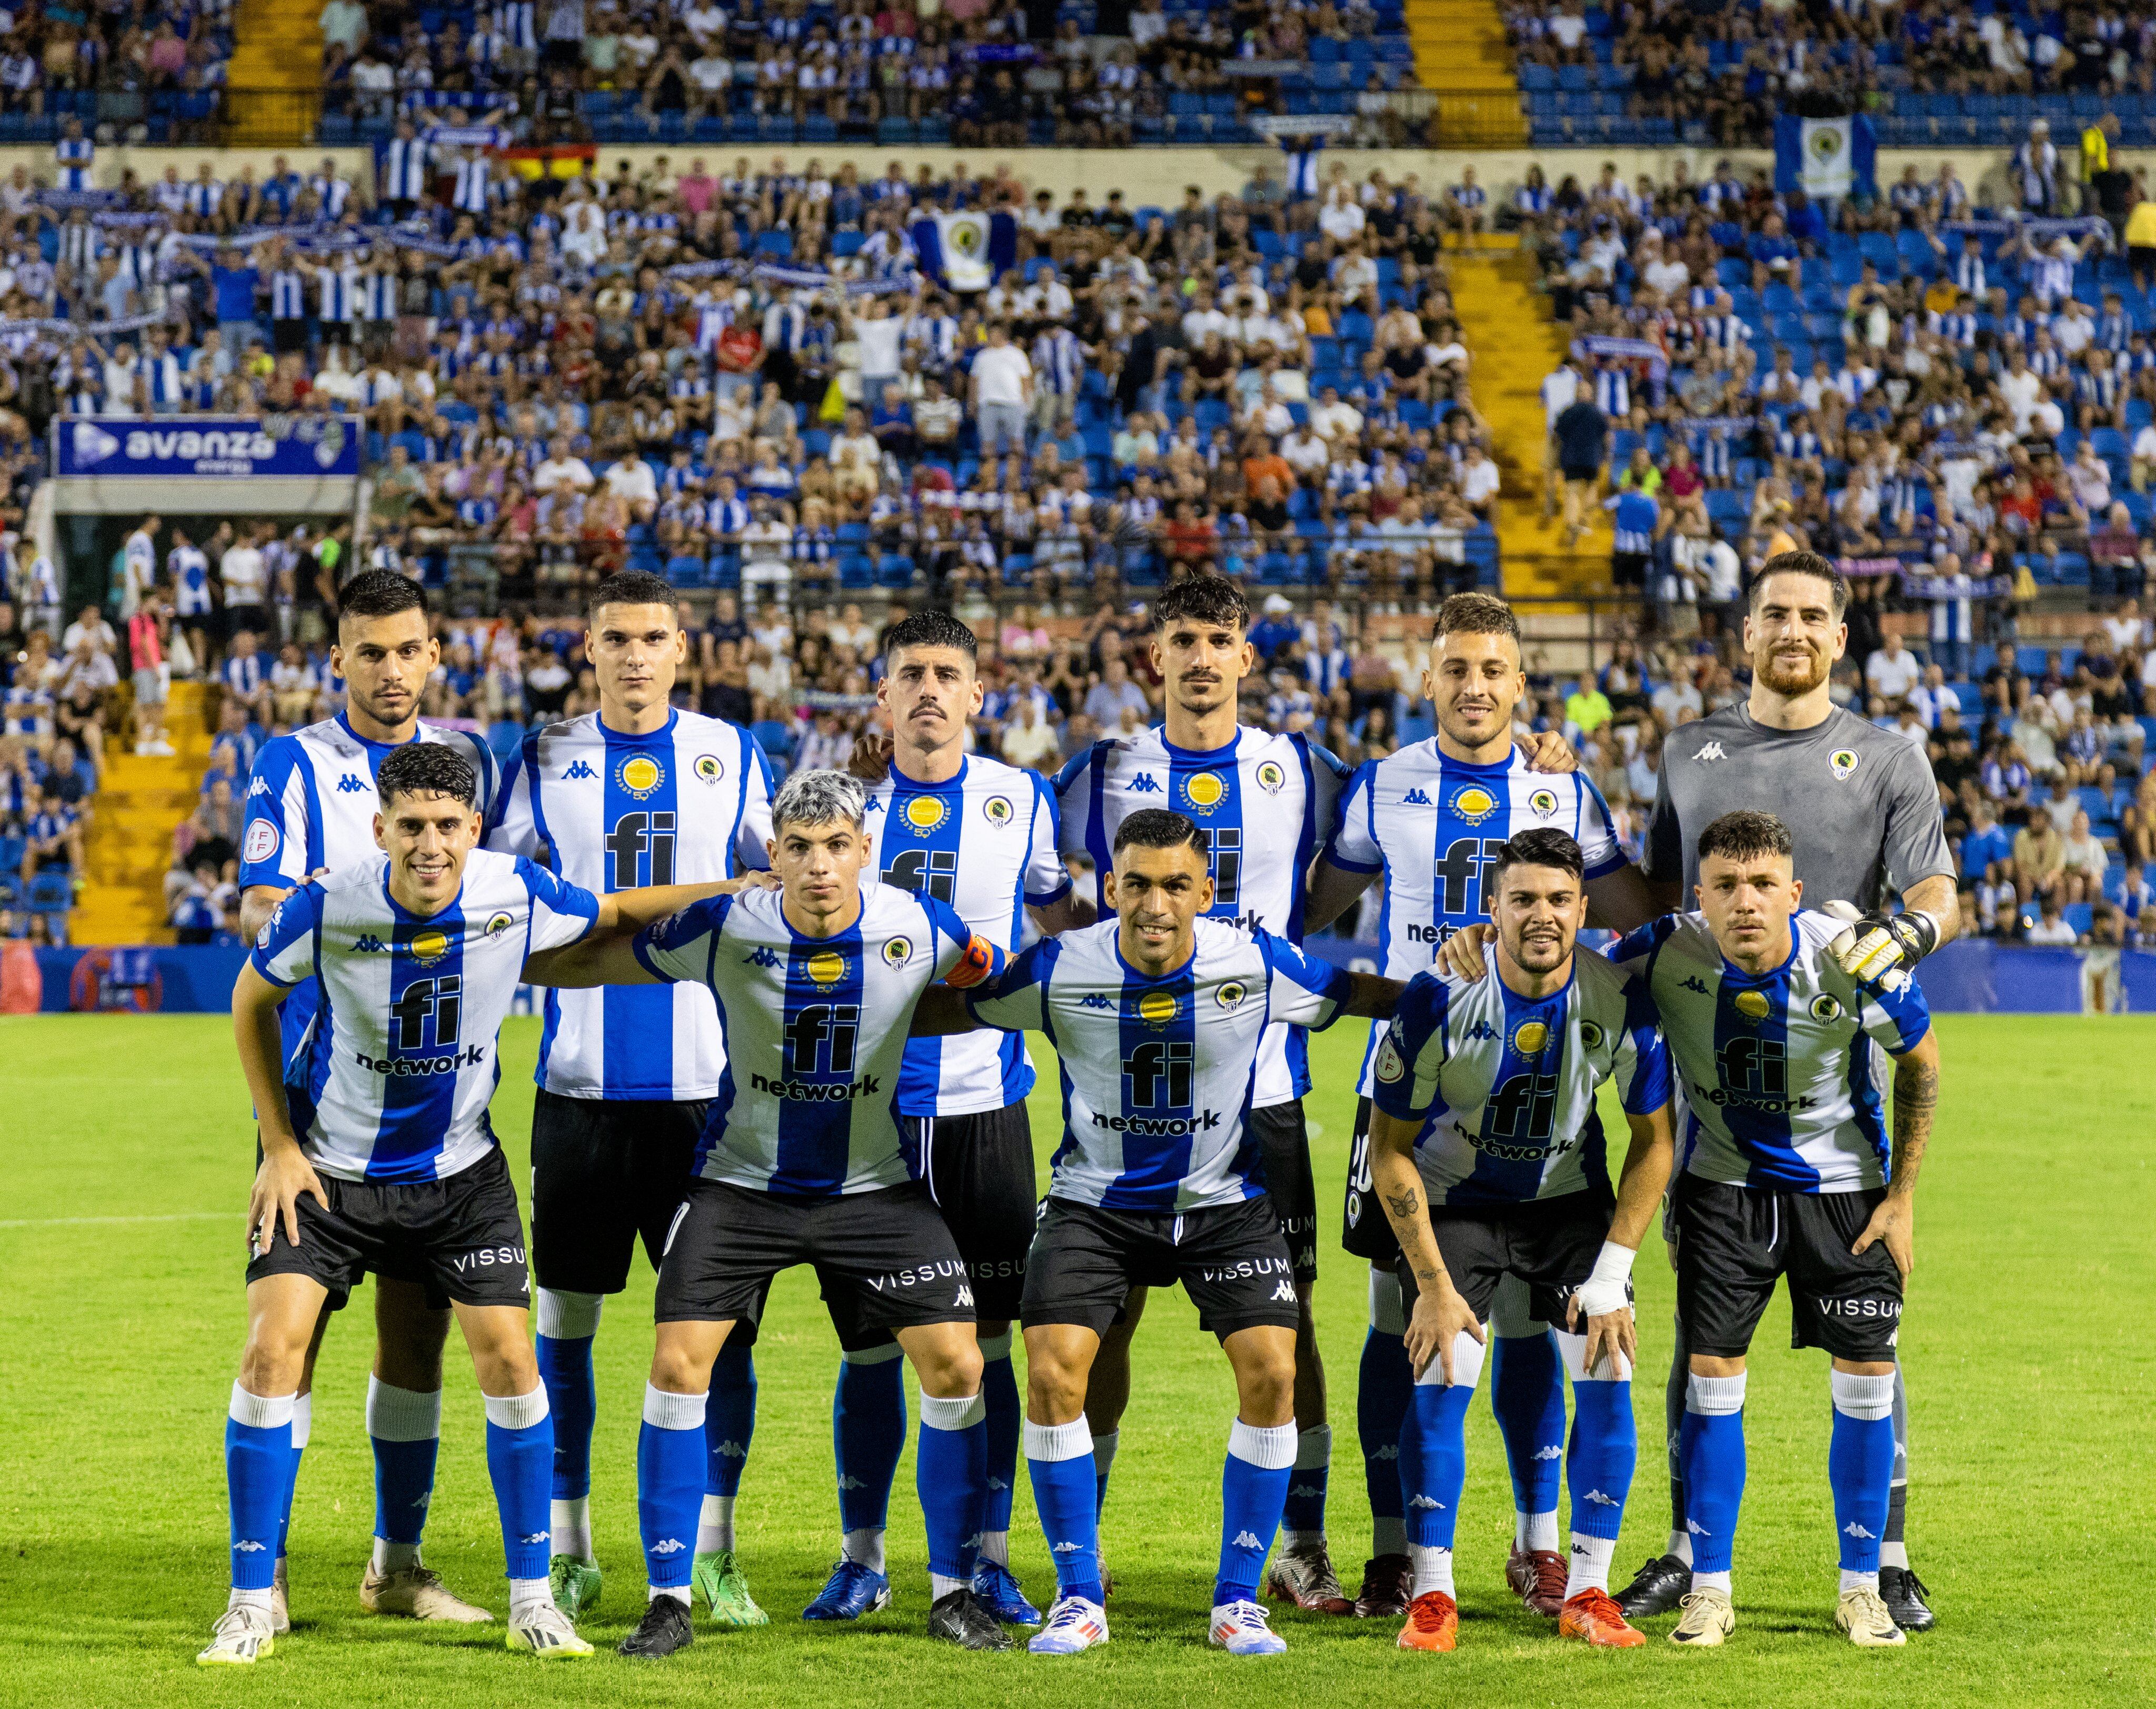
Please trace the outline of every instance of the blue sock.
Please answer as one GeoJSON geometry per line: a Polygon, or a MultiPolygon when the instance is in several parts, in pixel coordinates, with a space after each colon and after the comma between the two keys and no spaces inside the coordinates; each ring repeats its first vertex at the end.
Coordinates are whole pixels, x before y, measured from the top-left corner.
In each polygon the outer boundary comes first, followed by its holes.
{"type": "Polygon", "coordinates": [[[1433,1381],[1413,1386],[1408,1416],[1399,1435],[1399,1490],[1394,1499],[1404,1506],[1408,1542],[1416,1547],[1452,1550],[1466,1475],[1465,1424],[1474,1392],[1472,1384],[1460,1382],[1447,1385],[1433,1381]]]}
{"type": "Polygon", "coordinates": [[[1571,1497],[1571,1530],[1584,1536],[1611,1540],[1618,1538],[1624,1508],[1635,1468],[1637,1442],[1630,1382],[1587,1379],[1573,1383],[1574,1424],[1565,1470],[1571,1497]]]}
{"type": "Polygon", "coordinates": [[[893,1347],[891,1358],[862,1364],[850,1357],[842,1362],[833,1401],[834,1437],[841,1531],[885,1529],[891,1492],[905,1442],[907,1421],[902,1362],[893,1347]]]}
{"type": "Polygon", "coordinates": [[[649,1583],[654,1592],[676,1591],[686,1600],[708,1459],[705,1438],[706,1394],[682,1395],[660,1391],[648,1383],[638,1451],[639,1516],[649,1583]]]}
{"type": "Polygon", "coordinates": [[[978,1392],[970,1397],[942,1398],[922,1394],[916,1463],[916,1490],[924,1516],[932,1581],[951,1580],[954,1587],[971,1585],[976,1567],[979,1535],[987,1506],[988,1436],[984,1400],[978,1392]]]}
{"type": "Polygon", "coordinates": [[[591,1447],[596,1411],[596,1393],[592,1357],[593,1337],[556,1337],[542,1333],[536,1338],[537,1363],[553,1423],[554,1448],[551,1480],[551,1498],[568,1501],[586,1497],[589,1494],[591,1447]]]}
{"type": "Polygon", "coordinates": [[[1386,1548],[1389,1526],[1397,1528],[1403,1519],[1402,1470],[1399,1459],[1404,1424],[1409,1415],[1414,1386],[1412,1368],[1402,1337],[1373,1329],[1368,1332],[1358,1372],[1357,1423],[1369,1506],[1375,1524],[1374,1554],[1401,1553],[1399,1547],[1386,1548]]]}
{"type": "Polygon", "coordinates": [[[1332,1432],[1328,1425],[1317,1425],[1299,1432],[1296,1455],[1283,1514],[1282,1525],[1285,1531],[1322,1537],[1325,1526],[1325,1508],[1332,1432]]]}
{"type": "Polygon", "coordinates": [[[1746,1475],[1746,1452],[1742,1412],[1746,1377],[1708,1378],[1693,1375],[1688,1379],[1686,1406],[1679,1445],[1687,1506],[1687,1527],[1692,1541],[1694,1581],[1702,1573],[1727,1574],[1731,1570],[1734,1537],[1746,1475]]]}
{"type": "Polygon", "coordinates": [[[553,1431],[546,1391],[542,1386],[521,1397],[485,1397],[487,1461],[504,1539],[507,1577],[512,1580],[545,1580],[549,1570],[550,1481],[554,1458],[553,1431]]]}
{"type": "Polygon", "coordinates": [[[988,1503],[982,1529],[989,1533],[1006,1533],[1009,1531],[1022,1421],[1022,1411],[1009,1351],[1009,1332],[997,1341],[983,1342],[983,1395],[986,1408],[988,1503]]]}
{"type": "Polygon", "coordinates": [[[375,1459],[377,1506],[375,1536],[391,1544],[415,1549],[420,1542],[433,1489],[439,1446],[441,1392],[405,1390],[370,1377],[367,1400],[367,1421],[375,1459]]]}
{"type": "Polygon", "coordinates": [[[1834,1372],[1831,1376],[1834,1409],[1829,1461],[1842,1573],[1876,1577],[1879,1570],[1881,1540],[1885,1534],[1895,1455],[1892,1411],[1893,1375],[1870,1377],[1834,1372]]]}
{"type": "Polygon", "coordinates": [[[1296,1433],[1292,1423],[1273,1427],[1255,1427],[1238,1418],[1232,1426],[1224,1470],[1222,1539],[1213,1606],[1255,1599],[1260,1572],[1280,1525],[1296,1450],[1296,1433]]]}
{"type": "Polygon", "coordinates": [[[757,1388],[751,1341],[730,1335],[715,1362],[705,1424],[708,1457],[705,1493],[730,1499],[737,1496],[754,1434],[757,1388]]]}
{"type": "Polygon", "coordinates": [[[300,1465],[311,1432],[311,1392],[301,1392],[295,1397],[291,1429],[291,1442],[276,1549],[277,1557],[281,1560],[287,1557],[291,1516],[300,1465]]]}
{"type": "Polygon", "coordinates": [[[266,1398],[252,1394],[234,1382],[224,1435],[230,1521],[232,1588],[241,1591],[268,1591],[274,1583],[280,1516],[285,1502],[293,1459],[290,1448],[292,1396],[266,1398]]]}
{"type": "Polygon", "coordinates": [[[1096,1474],[1089,1428],[1083,1418],[1065,1425],[1047,1426],[1025,1422],[1023,1427],[1024,1449],[1038,1515],[1056,1573],[1059,1596],[1078,1596],[1099,1606],[1104,1600],[1098,1554],[1096,1474]]]}
{"type": "Polygon", "coordinates": [[[1553,1336],[1546,1330],[1538,1336],[1515,1337],[1492,1336],[1491,1407],[1506,1447],[1517,1513],[1553,1516],[1558,1506],[1560,1476],[1565,1451],[1566,1415],[1563,1370],[1553,1336]]]}

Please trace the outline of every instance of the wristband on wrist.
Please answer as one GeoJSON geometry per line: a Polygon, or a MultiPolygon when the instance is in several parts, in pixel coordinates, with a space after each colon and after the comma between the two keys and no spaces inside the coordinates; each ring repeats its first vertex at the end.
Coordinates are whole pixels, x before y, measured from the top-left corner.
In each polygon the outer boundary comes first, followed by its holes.
{"type": "Polygon", "coordinates": [[[1596,1260],[1590,1279],[1594,1282],[1613,1284],[1621,1286],[1629,1281],[1636,1253],[1635,1250],[1605,1239],[1596,1260]]]}

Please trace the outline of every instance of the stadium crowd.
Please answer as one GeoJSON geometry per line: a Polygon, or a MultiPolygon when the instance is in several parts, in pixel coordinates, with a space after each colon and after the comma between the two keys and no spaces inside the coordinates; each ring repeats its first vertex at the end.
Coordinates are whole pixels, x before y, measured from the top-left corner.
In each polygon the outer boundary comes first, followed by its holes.
{"type": "Polygon", "coordinates": [[[63,164],[88,165],[87,131],[104,125],[136,142],[198,143],[208,141],[226,81],[236,9],[230,0],[184,0],[177,5],[91,8],[67,6],[8,8],[0,26],[0,142],[53,141],[61,145],[63,164]]]}

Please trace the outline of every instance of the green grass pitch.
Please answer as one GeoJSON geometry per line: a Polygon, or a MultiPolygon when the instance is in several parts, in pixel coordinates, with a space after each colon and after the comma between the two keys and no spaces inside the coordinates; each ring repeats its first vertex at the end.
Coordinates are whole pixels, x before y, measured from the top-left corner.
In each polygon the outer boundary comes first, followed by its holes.
{"type": "MultiPolygon", "coordinates": [[[[32,1017],[0,1022],[8,1191],[1,1203],[0,1705],[333,1704],[1124,1705],[1249,1702],[1705,1705],[2148,1701],[2156,1687],[2148,1593],[2156,1516],[2149,1300],[2156,1293],[2154,1021],[1948,1017],[1940,1126],[1920,1193],[1919,1263],[1902,1346],[1912,1376],[1916,1473],[1910,1542],[1943,1623],[1900,1653],[1857,1653],[1830,1631],[1835,1542],[1824,1470],[1829,1418],[1824,1356],[1786,1351],[1787,1306],[1778,1300],[1755,1346],[1748,1424],[1751,1474],[1738,1555],[1738,1633],[1720,1653],[1681,1653],[1662,1643],[1614,1655],[1562,1645],[1502,1591],[1512,1503],[1485,1392],[1472,1413],[1470,1482],[1459,1542],[1461,1648],[1449,1658],[1398,1653],[1391,1624],[1281,1617],[1291,1649],[1278,1660],[1234,1661],[1203,1644],[1232,1389],[1224,1362],[1178,1292],[1156,1297],[1136,1346],[1137,1377],[1103,1535],[1119,1583],[1109,1647],[1075,1660],[960,1655],[925,1640],[925,1552],[909,1455],[892,1508],[893,1611],[849,1629],[798,1620],[836,1552],[829,1417],[835,1347],[805,1271],[782,1281],[758,1354],[762,1407],[739,1516],[752,1588],[774,1621],[761,1633],[713,1633],[667,1665],[632,1665],[608,1653],[641,1607],[633,1480],[639,1396],[650,1346],[648,1272],[610,1307],[597,1346],[601,1396],[593,1501],[607,1599],[586,1625],[601,1655],[557,1667],[505,1654],[499,1630],[427,1629],[362,1615],[355,1597],[372,1520],[372,1464],[361,1413],[372,1331],[367,1295],[328,1338],[293,1527],[294,1634],[249,1674],[203,1673],[191,1661],[223,1601],[227,1555],[220,1430],[244,1327],[239,1220],[252,1160],[246,1101],[223,1017],[32,1017]]],[[[506,1609],[477,1392],[454,1341],[429,1558],[462,1594],[506,1609]]],[[[1361,1268],[1327,1243],[1319,1290],[1337,1433],[1329,1522],[1335,1558],[1352,1585],[1369,1543],[1353,1403],[1366,1300],[1361,1268]]],[[[1661,1547],[1667,1516],[1661,1447],[1671,1278],[1651,1248],[1640,1264],[1644,1377],[1635,1393],[1642,1453],[1617,1566],[1623,1575],[1661,1547]]],[[[1314,1040],[1311,1118],[1322,1202],[1337,1206],[1360,1027],[1314,1040]]],[[[512,1022],[495,1120],[521,1172],[537,1022],[512,1022]]],[[[1044,1603],[1053,1579],[1022,1475],[1012,1543],[1021,1578],[1044,1603]]],[[[1043,1162],[1055,1139],[1052,1070],[1034,1099],[1043,1162]]]]}

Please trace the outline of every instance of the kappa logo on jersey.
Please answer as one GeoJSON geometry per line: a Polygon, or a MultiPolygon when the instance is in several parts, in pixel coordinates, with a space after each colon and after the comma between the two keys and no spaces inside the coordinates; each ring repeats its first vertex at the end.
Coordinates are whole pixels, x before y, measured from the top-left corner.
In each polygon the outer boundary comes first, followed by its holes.
{"type": "Polygon", "coordinates": [[[347,771],[341,775],[336,787],[338,793],[357,793],[367,791],[370,785],[356,773],[347,771]]]}
{"type": "Polygon", "coordinates": [[[881,952],[883,959],[887,965],[896,968],[904,965],[911,957],[913,947],[909,939],[899,935],[886,941],[881,952]]]}
{"type": "Polygon", "coordinates": [[[783,965],[783,959],[771,946],[759,946],[743,958],[741,965],[757,966],[768,969],[783,965]]]}
{"type": "Polygon", "coordinates": [[[1227,795],[1227,785],[1217,772],[1206,771],[1192,774],[1183,780],[1183,793],[1186,802],[1199,813],[1209,816],[1221,805],[1227,795]]]}
{"type": "Polygon", "coordinates": [[[1419,786],[1409,789],[1402,798],[1402,805],[1427,806],[1432,804],[1424,790],[1419,786]]]}
{"type": "Polygon", "coordinates": [[[1478,825],[1496,813],[1501,804],[1497,796],[1489,790],[1478,784],[1468,784],[1455,791],[1450,800],[1450,811],[1470,825],[1478,825]]]}
{"type": "Polygon", "coordinates": [[[1546,789],[1534,790],[1529,799],[1529,807],[1537,816],[1546,818],[1553,816],[1558,810],[1558,800],[1554,792],[1546,789]]]}
{"type": "Polygon", "coordinates": [[[692,771],[698,779],[707,785],[716,785],[722,780],[725,775],[725,769],[722,762],[717,755],[706,753],[697,755],[692,764],[692,771]]]}
{"type": "Polygon", "coordinates": [[[565,780],[576,781],[590,780],[597,778],[598,773],[585,759],[578,759],[572,764],[563,775],[565,780]]]}
{"type": "Polygon", "coordinates": [[[988,822],[999,827],[1006,826],[1012,822],[1014,816],[1014,806],[1008,798],[999,795],[989,797],[983,805],[983,814],[988,822]]]}
{"type": "Polygon", "coordinates": [[[381,954],[385,946],[378,936],[371,932],[363,934],[356,939],[352,946],[355,954],[381,954]]]}
{"type": "Polygon", "coordinates": [[[1681,984],[1683,988],[1701,995],[1707,994],[1707,986],[1696,975],[1688,975],[1681,984]]]}
{"type": "Polygon", "coordinates": [[[906,826],[916,835],[926,836],[935,831],[948,816],[949,810],[947,804],[942,797],[930,795],[916,795],[908,800],[901,816],[906,826]]]}
{"type": "Polygon", "coordinates": [[[805,970],[809,979],[818,986],[829,986],[837,983],[845,976],[847,964],[844,956],[834,951],[821,951],[811,956],[807,962],[805,970]]]}
{"type": "Polygon", "coordinates": [[[1269,794],[1276,795],[1284,788],[1286,776],[1283,769],[1277,762],[1269,759],[1260,763],[1255,774],[1255,779],[1259,786],[1269,794]]]}
{"type": "Polygon", "coordinates": [[[625,757],[615,771],[617,781],[624,791],[637,800],[647,799],[662,787],[665,780],[665,768],[658,759],[648,754],[638,754],[625,757]]]}
{"type": "Polygon", "coordinates": [[[1080,1006],[1091,1009],[1111,1011],[1116,1007],[1114,1001],[1105,995],[1096,992],[1088,993],[1081,999],[1080,1006]]]}
{"type": "Polygon", "coordinates": [[[1860,762],[1860,757],[1855,751],[1845,749],[1831,753],[1829,761],[1831,774],[1837,781],[1845,780],[1855,771],[1860,762]]]}
{"type": "Polygon", "coordinates": [[[1694,762],[1702,763],[1722,760],[1727,757],[1720,741],[1713,741],[1705,745],[1693,755],[1694,762]]]}
{"type": "Polygon", "coordinates": [[[1247,989],[1241,982],[1231,981],[1220,985],[1216,992],[1216,1001],[1223,1010],[1232,1011],[1240,1004],[1247,995],[1247,989]]]}
{"type": "Polygon", "coordinates": [[[257,819],[249,826],[245,836],[243,852],[246,862],[253,865],[267,861],[275,856],[281,842],[280,834],[275,822],[266,819],[257,819]]]}
{"type": "Polygon", "coordinates": [[[1131,793],[1160,793],[1163,786],[1151,774],[1142,774],[1131,780],[1128,785],[1131,793]]]}
{"type": "Polygon", "coordinates": [[[1463,1039],[1468,1042],[1494,1042],[1500,1035],[1486,1021],[1478,1021],[1464,1033],[1463,1039]]]}
{"type": "Polygon", "coordinates": [[[430,929],[416,934],[410,941],[408,947],[410,954],[422,966],[430,966],[439,961],[448,954],[450,945],[447,934],[439,929],[430,929]]]}

